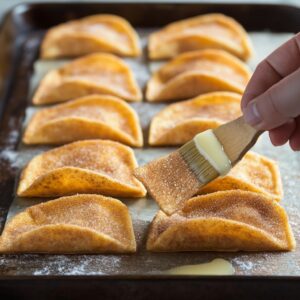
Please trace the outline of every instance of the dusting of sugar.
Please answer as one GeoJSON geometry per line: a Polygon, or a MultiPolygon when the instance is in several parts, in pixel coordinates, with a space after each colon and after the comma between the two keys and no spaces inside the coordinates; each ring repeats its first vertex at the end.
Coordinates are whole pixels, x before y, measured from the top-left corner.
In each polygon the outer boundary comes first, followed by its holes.
{"type": "Polygon", "coordinates": [[[237,257],[232,260],[233,264],[239,268],[239,269],[243,271],[247,271],[247,272],[252,270],[254,266],[254,263],[250,261],[244,261],[239,258],[239,257],[237,257]]]}
{"type": "Polygon", "coordinates": [[[10,118],[8,122],[8,127],[9,129],[8,134],[5,138],[5,143],[7,147],[8,148],[12,148],[17,142],[19,138],[20,133],[19,130],[13,128],[18,128],[18,124],[16,124],[16,119],[14,118],[10,118]]]}
{"type": "MultiPolygon", "coordinates": [[[[43,165],[39,168],[35,168],[35,163],[33,162],[28,166],[33,171],[28,186],[38,177],[48,172],[67,166],[77,167],[103,174],[116,180],[125,185],[124,189],[126,189],[128,185],[142,189],[140,183],[133,177],[132,172],[135,167],[135,162],[131,155],[131,150],[111,141],[97,140],[90,140],[86,141],[79,141],[56,148],[42,154],[43,165]]],[[[102,192],[101,187],[100,185],[99,188],[100,192],[102,192]]]]}
{"type": "MultiPolygon", "coordinates": [[[[41,275],[48,275],[52,274],[61,275],[98,275],[105,274],[103,271],[99,270],[91,271],[90,269],[91,259],[90,261],[86,255],[85,259],[80,261],[75,265],[71,263],[72,261],[66,256],[59,256],[56,260],[52,262],[48,265],[41,269],[34,270],[32,274],[36,276],[41,275]]],[[[118,261],[117,257],[115,257],[114,262],[115,263],[119,262],[118,261]]],[[[101,269],[101,266],[98,267],[101,269]]]]}
{"type": "Polygon", "coordinates": [[[114,270],[120,268],[121,257],[116,255],[48,255],[22,254],[22,260],[20,260],[18,255],[10,255],[8,256],[4,255],[0,257],[0,272],[4,271],[8,274],[13,275],[21,275],[29,273],[36,276],[50,275],[99,275],[110,274],[114,270]],[[39,259],[39,263],[35,262],[39,259]]]}
{"type": "Polygon", "coordinates": [[[141,180],[148,189],[149,192],[163,210],[169,214],[182,207],[185,200],[186,200],[196,194],[201,184],[190,170],[178,151],[175,151],[168,155],[153,161],[146,165],[137,169],[135,172],[136,176],[141,180]]]}
{"type": "Polygon", "coordinates": [[[0,158],[4,159],[4,160],[9,162],[11,167],[18,167],[18,153],[16,151],[10,150],[3,150],[1,151],[0,152],[0,158]]]}

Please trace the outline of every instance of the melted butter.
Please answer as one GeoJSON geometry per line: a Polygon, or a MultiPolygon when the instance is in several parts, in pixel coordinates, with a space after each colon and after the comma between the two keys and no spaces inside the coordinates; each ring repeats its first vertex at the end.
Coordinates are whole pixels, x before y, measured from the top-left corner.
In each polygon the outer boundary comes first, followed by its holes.
{"type": "Polygon", "coordinates": [[[203,132],[198,134],[194,137],[194,141],[196,146],[198,150],[201,154],[214,168],[220,175],[225,175],[230,171],[231,167],[231,163],[222,146],[215,135],[212,130],[207,130],[203,132]]]}
{"type": "Polygon", "coordinates": [[[186,265],[173,268],[166,271],[167,274],[178,275],[232,275],[236,272],[235,271],[231,263],[226,260],[217,258],[211,261],[211,262],[193,265],[186,265]]]}

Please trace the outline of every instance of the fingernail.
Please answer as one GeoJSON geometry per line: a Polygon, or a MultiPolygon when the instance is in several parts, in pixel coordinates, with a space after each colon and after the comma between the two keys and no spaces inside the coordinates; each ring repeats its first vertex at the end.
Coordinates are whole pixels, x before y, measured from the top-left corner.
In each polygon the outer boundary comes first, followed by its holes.
{"type": "Polygon", "coordinates": [[[254,100],[250,102],[244,110],[244,120],[250,125],[256,125],[262,122],[262,119],[260,114],[257,108],[257,104],[255,100],[254,100]]]}
{"type": "Polygon", "coordinates": [[[241,101],[241,108],[243,112],[245,110],[247,106],[247,102],[245,101],[241,101]]]}
{"type": "Polygon", "coordinates": [[[246,107],[246,106],[242,101],[241,105],[241,109],[243,113],[244,111],[246,107]]]}

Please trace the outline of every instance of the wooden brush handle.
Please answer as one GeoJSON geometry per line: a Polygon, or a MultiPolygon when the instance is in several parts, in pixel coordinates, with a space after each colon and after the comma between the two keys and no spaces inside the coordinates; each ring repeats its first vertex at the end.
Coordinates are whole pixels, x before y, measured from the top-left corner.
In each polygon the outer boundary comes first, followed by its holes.
{"type": "Polygon", "coordinates": [[[249,125],[244,121],[243,117],[239,117],[239,118],[223,125],[215,129],[214,130],[215,135],[223,146],[225,152],[231,161],[232,165],[236,164],[256,142],[262,131],[259,131],[249,125]]]}

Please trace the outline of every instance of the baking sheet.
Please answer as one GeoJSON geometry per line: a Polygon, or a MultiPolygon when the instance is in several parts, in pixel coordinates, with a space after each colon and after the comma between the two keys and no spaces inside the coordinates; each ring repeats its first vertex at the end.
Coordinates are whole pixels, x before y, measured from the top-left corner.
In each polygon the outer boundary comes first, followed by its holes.
{"type": "MultiPolygon", "coordinates": [[[[0,269],[9,275],[74,275],[159,274],[172,267],[188,264],[197,264],[210,261],[215,258],[223,258],[231,262],[235,270],[235,274],[244,275],[300,275],[300,263],[299,259],[300,245],[295,252],[279,253],[249,253],[245,252],[231,253],[203,252],[177,253],[150,253],[145,250],[145,243],[147,235],[147,228],[158,209],[157,204],[149,197],[138,199],[121,199],[129,208],[132,218],[137,241],[138,249],[137,253],[132,255],[52,255],[24,254],[20,260],[20,255],[5,255],[0,257],[0,269]]],[[[300,243],[300,223],[299,219],[300,209],[300,154],[292,152],[287,146],[274,148],[270,143],[267,136],[263,135],[258,142],[254,150],[278,161],[282,177],[285,196],[282,202],[288,213],[297,242],[300,243]]],[[[279,45],[291,37],[291,34],[276,34],[265,32],[261,33],[250,33],[255,49],[255,58],[250,61],[249,65],[253,69],[258,62],[279,45]]],[[[2,153],[16,167],[22,169],[27,162],[37,154],[52,147],[31,147],[20,144],[17,152],[6,151],[2,153]]],[[[160,63],[148,63],[145,54],[139,59],[125,59],[134,72],[140,86],[144,87],[151,73],[159,67],[160,63]]],[[[144,134],[145,142],[147,142],[148,129],[152,116],[163,108],[167,104],[150,104],[145,102],[130,104],[139,114],[144,134]]],[[[175,148],[153,148],[146,146],[142,149],[134,149],[139,164],[141,165],[155,158],[168,153],[175,148]]],[[[42,77],[47,71],[65,63],[65,61],[37,61],[34,67],[35,71],[31,83],[31,90],[33,91],[42,77]]],[[[45,200],[15,198],[9,210],[8,219],[27,207],[45,200]]],[[[145,48],[147,35],[151,32],[142,29],[137,31],[142,39],[143,48],[145,48]]],[[[37,108],[29,107],[26,112],[24,127],[37,108]]]]}

